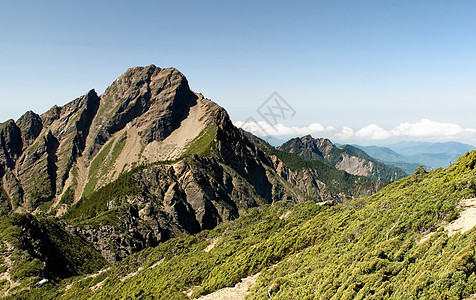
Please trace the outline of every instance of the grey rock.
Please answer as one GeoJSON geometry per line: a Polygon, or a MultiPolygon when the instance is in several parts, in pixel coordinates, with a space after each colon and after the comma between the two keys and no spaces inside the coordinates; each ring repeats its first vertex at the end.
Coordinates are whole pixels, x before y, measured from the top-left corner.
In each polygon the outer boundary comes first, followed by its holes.
{"type": "Polygon", "coordinates": [[[23,139],[24,146],[32,145],[30,144],[38,137],[41,132],[43,128],[42,120],[41,120],[40,116],[32,111],[28,111],[21,117],[16,122],[18,127],[20,128],[23,139]]]}

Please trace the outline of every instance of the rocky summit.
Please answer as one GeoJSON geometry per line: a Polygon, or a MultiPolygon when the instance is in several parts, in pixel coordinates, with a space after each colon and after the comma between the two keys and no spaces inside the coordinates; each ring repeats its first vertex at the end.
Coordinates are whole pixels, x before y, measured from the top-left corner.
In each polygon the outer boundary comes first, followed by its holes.
{"type": "MultiPolygon", "coordinates": [[[[55,106],[41,115],[29,111],[16,121],[10,120],[0,125],[0,176],[1,180],[0,209],[6,228],[15,228],[4,232],[5,262],[3,276],[9,279],[3,290],[7,294],[22,288],[30,288],[33,282],[21,280],[17,265],[30,261],[38,261],[28,274],[50,280],[88,273],[107,264],[123,260],[132,254],[170,239],[215,228],[220,223],[237,218],[252,208],[278,203],[300,203],[309,200],[330,205],[376,192],[382,185],[380,181],[347,173],[326,164],[309,164],[300,156],[290,157],[284,152],[256,142],[259,139],[235,127],[224,109],[200,94],[191,91],[184,75],[174,68],[162,68],[151,66],[130,68],[117,79],[100,96],[93,90],[61,107],[55,106]],[[95,262],[93,266],[83,259],[84,254],[93,257],[95,262]],[[68,269],[64,270],[55,261],[57,255],[68,269]],[[16,250],[20,251],[15,260],[10,259],[16,250]],[[29,233],[20,237],[19,232],[29,233]],[[65,243],[73,246],[65,248],[65,243]]],[[[323,141],[331,149],[335,148],[329,141],[323,141]]],[[[322,152],[322,147],[314,147],[322,152]]]]}

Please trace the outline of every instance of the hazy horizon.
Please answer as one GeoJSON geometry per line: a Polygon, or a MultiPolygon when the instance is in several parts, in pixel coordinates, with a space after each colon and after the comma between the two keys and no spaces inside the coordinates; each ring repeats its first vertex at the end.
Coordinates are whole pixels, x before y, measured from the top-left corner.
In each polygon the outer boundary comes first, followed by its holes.
{"type": "Polygon", "coordinates": [[[261,2],[224,3],[219,1],[167,3],[143,1],[140,5],[123,1],[111,4],[89,1],[74,3],[51,1],[4,4],[0,13],[1,61],[0,122],[18,118],[29,109],[41,114],[54,105],[63,105],[95,88],[100,95],[121,74],[130,67],[154,64],[160,67],[176,67],[188,78],[191,89],[216,102],[227,110],[234,123],[274,137],[311,134],[349,143],[381,144],[399,140],[455,141],[476,145],[476,127],[473,110],[476,96],[476,21],[474,14],[476,3],[472,1],[427,1],[407,1],[308,1],[299,3],[261,2]],[[279,96],[278,105],[288,110],[275,110],[275,91],[279,96]]]}

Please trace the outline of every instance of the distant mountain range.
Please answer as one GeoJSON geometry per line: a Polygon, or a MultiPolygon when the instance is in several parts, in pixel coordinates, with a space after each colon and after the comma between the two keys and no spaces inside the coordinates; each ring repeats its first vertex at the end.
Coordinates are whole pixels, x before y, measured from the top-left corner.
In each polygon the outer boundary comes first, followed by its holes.
{"type": "Polygon", "coordinates": [[[281,145],[276,149],[296,154],[306,160],[321,160],[340,170],[343,170],[354,175],[366,176],[376,180],[393,181],[405,177],[407,174],[399,168],[382,163],[373,158],[359,148],[349,145],[335,146],[329,139],[319,138],[316,139],[309,135],[298,138],[294,138],[281,145]]]}
{"type": "MultiPolygon", "coordinates": [[[[423,165],[426,169],[433,170],[442,167],[444,168],[455,162],[458,157],[476,148],[475,146],[467,144],[452,141],[448,142],[433,142],[400,141],[400,142],[382,146],[374,146],[376,145],[365,146],[354,144],[350,145],[346,144],[332,143],[339,148],[345,148],[351,152],[355,152],[357,148],[364,151],[366,155],[379,162],[399,168],[409,175],[413,173],[418,166],[423,165]]],[[[287,148],[289,142],[295,140],[295,138],[284,140],[269,136],[261,138],[271,145],[280,149],[287,148]]]]}
{"type": "Polygon", "coordinates": [[[447,167],[452,163],[456,161],[458,157],[476,148],[471,145],[455,142],[434,143],[426,142],[399,142],[385,147],[371,146],[367,146],[353,145],[356,147],[361,149],[374,158],[382,162],[399,167],[409,174],[413,173],[413,172],[417,166],[422,165],[429,169],[435,169],[441,167],[447,167]]]}

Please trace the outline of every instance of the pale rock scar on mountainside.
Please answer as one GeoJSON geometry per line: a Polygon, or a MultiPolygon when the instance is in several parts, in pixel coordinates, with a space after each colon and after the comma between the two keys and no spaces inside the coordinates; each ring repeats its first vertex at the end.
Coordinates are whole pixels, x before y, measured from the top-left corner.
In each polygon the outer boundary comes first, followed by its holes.
{"type": "Polygon", "coordinates": [[[220,238],[216,238],[212,239],[210,244],[203,250],[206,252],[210,252],[215,246],[218,243],[219,239],[220,238]]]}
{"type": "Polygon", "coordinates": [[[450,236],[459,233],[463,234],[471,229],[476,226],[476,198],[471,198],[473,199],[468,199],[461,201],[460,206],[462,210],[459,215],[457,219],[444,226],[450,236]]]}
{"type": "Polygon", "coordinates": [[[255,285],[256,281],[260,274],[261,273],[255,274],[242,279],[241,282],[237,283],[234,287],[223,288],[210,294],[200,297],[195,300],[238,300],[243,299],[249,294],[249,290],[255,285]]]}
{"type": "MultiPolygon", "coordinates": [[[[459,233],[463,234],[472,229],[476,226],[476,198],[462,200],[459,204],[461,210],[458,217],[458,218],[449,223],[443,225],[443,228],[448,231],[448,235],[451,236],[459,233]]],[[[429,239],[435,232],[430,232],[422,237],[416,244],[421,244],[429,239]]]]}

